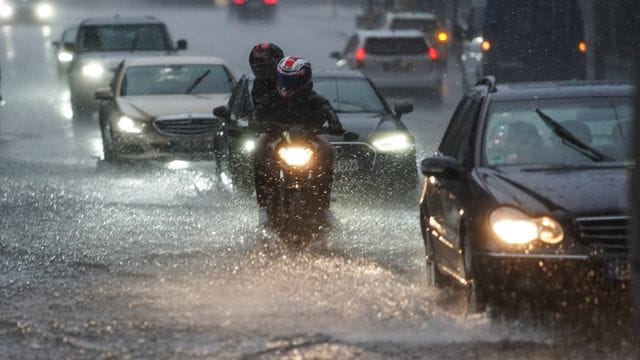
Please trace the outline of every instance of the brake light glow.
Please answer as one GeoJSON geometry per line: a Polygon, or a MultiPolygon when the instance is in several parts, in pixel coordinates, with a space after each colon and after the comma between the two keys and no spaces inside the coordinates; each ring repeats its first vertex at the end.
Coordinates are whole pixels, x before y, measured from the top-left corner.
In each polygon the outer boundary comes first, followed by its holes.
{"type": "Polygon", "coordinates": [[[447,33],[443,31],[442,31],[437,34],[437,40],[442,43],[443,43],[447,42],[449,38],[447,33]]]}
{"type": "Polygon", "coordinates": [[[366,52],[364,48],[358,48],[355,54],[355,58],[356,60],[361,62],[365,60],[366,58],[366,52]]]}
{"type": "Polygon", "coordinates": [[[482,42],[481,47],[484,52],[488,52],[491,48],[491,43],[488,41],[486,40],[482,42]]]}
{"type": "Polygon", "coordinates": [[[246,1],[247,0],[234,0],[234,4],[237,5],[244,5],[246,1]]]}
{"type": "Polygon", "coordinates": [[[434,48],[429,48],[428,51],[428,55],[431,60],[435,60],[434,61],[439,59],[439,55],[436,49],[434,48]]]}
{"type": "Polygon", "coordinates": [[[279,0],[263,0],[263,3],[266,5],[271,5],[269,6],[277,5],[278,1],[279,0]]]}
{"type": "Polygon", "coordinates": [[[587,45],[585,41],[580,41],[578,45],[578,48],[581,53],[586,53],[588,48],[587,45]]]}

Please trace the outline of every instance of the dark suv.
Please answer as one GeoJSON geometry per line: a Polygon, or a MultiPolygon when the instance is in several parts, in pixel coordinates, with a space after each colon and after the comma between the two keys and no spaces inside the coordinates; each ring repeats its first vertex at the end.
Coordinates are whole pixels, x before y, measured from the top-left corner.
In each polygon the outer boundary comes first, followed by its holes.
{"type": "Polygon", "coordinates": [[[71,96],[71,101],[74,113],[87,113],[97,109],[98,102],[94,98],[95,91],[108,86],[114,70],[125,57],[174,54],[179,50],[184,50],[187,46],[186,40],[180,40],[174,45],[165,24],[161,21],[152,17],[116,17],[85,19],[78,27],[75,43],[68,43],[64,45],[66,50],[73,54],[73,59],[68,69],[68,80],[71,96]]]}
{"type": "Polygon", "coordinates": [[[489,300],[512,298],[513,294],[528,291],[532,298],[541,290],[558,290],[562,293],[574,295],[578,289],[597,289],[596,284],[628,283],[630,274],[628,239],[629,218],[625,174],[632,165],[625,156],[631,135],[633,86],[620,84],[577,82],[544,82],[498,85],[490,76],[466,93],[456,109],[440,145],[438,155],[424,160],[421,166],[425,179],[420,203],[421,227],[426,250],[428,279],[432,285],[440,286],[452,279],[468,286],[470,297],[477,306],[489,300]]]}

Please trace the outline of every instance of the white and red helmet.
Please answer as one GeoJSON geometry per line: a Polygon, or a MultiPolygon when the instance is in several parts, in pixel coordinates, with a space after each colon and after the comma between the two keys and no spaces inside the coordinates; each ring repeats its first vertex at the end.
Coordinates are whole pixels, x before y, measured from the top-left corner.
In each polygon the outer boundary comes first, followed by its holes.
{"type": "Polygon", "coordinates": [[[277,67],[276,82],[278,93],[285,98],[289,98],[302,90],[306,89],[311,83],[312,74],[311,63],[306,59],[297,57],[285,56],[279,63],[277,67]]]}

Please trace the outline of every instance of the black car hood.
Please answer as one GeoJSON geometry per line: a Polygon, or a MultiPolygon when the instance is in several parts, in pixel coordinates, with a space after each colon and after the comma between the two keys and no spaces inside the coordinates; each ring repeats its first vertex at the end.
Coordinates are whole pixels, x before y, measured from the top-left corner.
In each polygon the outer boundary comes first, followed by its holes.
{"type": "MultiPolygon", "coordinates": [[[[375,132],[396,131],[406,131],[406,128],[398,121],[388,116],[375,113],[352,113],[342,112],[337,114],[345,130],[359,135],[358,141],[367,141],[375,132]]],[[[326,136],[331,141],[342,141],[342,137],[336,136],[326,136]]]]}
{"type": "Polygon", "coordinates": [[[625,167],[610,167],[533,170],[518,168],[478,169],[476,173],[482,186],[489,192],[500,205],[511,205],[536,214],[562,212],[577,216],[611,214],[622,214],[628,212],[628,204],[626,194],[626,184],[625,167]]]}

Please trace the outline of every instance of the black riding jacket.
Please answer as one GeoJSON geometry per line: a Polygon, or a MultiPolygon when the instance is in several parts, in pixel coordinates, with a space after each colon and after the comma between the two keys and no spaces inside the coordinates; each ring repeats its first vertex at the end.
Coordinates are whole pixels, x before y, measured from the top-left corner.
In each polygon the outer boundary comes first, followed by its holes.
{"type": "Polygon", "coordinates": [[[291,125],[300,125],[310,129],[315,128],[321,128],[326,122],[331,131],[338,133],[344,132],[342,125],[335,112],[328,100],[315,92],[311,86],[290,99],[281,98],[276,92],[277,99],[274,99],[265,92],[259,99],[260,103],[255,103],[255,96],[254,99],[254,119],[268,124],[274,122],[291,125]]]}

